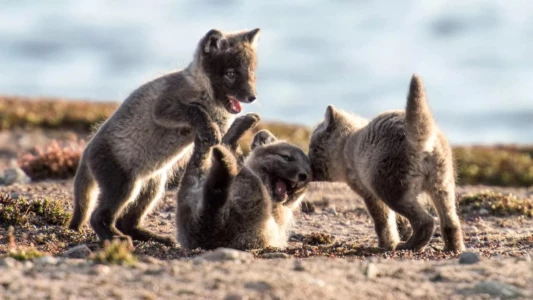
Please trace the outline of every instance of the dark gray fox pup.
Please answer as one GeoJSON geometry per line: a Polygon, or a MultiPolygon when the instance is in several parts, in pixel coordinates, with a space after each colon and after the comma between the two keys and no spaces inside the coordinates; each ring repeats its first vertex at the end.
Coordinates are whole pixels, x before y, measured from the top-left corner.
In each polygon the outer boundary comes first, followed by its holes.
{"type": "Polygon", "coordinates": [[[152,240],[167,244],[175,244],[175,237],[158,235],[145,229],[141,222],[164,192],[167,177],[173,173],[175,166],[188,157],[195,137],[202,143],[217,144],[231,122],[232,115],[241,112],[241,102],[250,103],[256,99],[255,72],[257,64],[256,46],[261,30],[257,29],[232,33],[225,33],[215,29],[210,30],[199,42],[193,60],[187,68],[164,75],[140,86],[125,100],[111,117],[99,128],[86,147],[74,180],[74,212],[68,228],[79,230],[87,221],[98,191],[98,204],[90,218],[91,226],[101,240],[108,240],[116,237],[127,240],[152,240]]]}
{"type": "Polygon", "coordinates": [[[194,144],[194,151],[186,170],[177,198],[177,217],[178,241],[182,247],[212,249],[218,247],[227,247],[239,249],[263,248],[268,246],[279,247],[285,246],[288,240],[287,233],[293,217],[293,210],[297,208],[306,191],[311,178],[311,167],[308,157],[301,149],[283,141],[278,141],[270,132],[263,130],[255,134],[251,147],[251,152],[240,166],[234,153],[241,136],[259,121],[259,115],[249,114],[236,119],[224,137],[221,145],[213,146],[197,139],[194,144]]]}
{"type": "Polygon", "coordinates": [[[428,244],[434,232],[434,221],[417,200],[424,195],[430,197],[438,213],[441,231],[447,251],[461,251],[465,250],[460,222],[456,211],[455,200],[455,177],[451,149],[445,136],[436,126],[426,99],[422,80],[414,74],[411,82],[405,111],[391,111],[380,114],[371,121],[336,110],[332,105],[328,106],[324,120],[315,130],[311,138],[309,154],[312,166],[314,181],[338,181],[345,182],[363,198],[370,214],[374,221],[380,247],[390,249],[398,249],[423,250],[428,244]],[[394,211],[409,220],[413,232],[406,242],[400,243],[394,211]]]}

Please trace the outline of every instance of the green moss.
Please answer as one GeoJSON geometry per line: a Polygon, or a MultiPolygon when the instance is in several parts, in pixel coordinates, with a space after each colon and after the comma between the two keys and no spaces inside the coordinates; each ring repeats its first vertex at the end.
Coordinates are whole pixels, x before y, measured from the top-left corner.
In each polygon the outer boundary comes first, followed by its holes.
{"type": "Polygon", "coordinates": [[[459,204],[461,212],[466,213],[479,213],[483,211],[487,214],[498,216],[505,216],[518,215],[528,217],[533,217],[533,199],[521,199],[511,194],[505,194],[489,191],[484,191],[479,193],[462,196],[459,200],[459,204]]]}
{"type": "Polygon", "coordinates": [[[334,236],[331,235],[326,233],[320,233],[314,232],[312,233],[304,236],[303,241],[304,244],[313,245],[319,245],[332,244],[334,240],[334,236]]]}
{"type": "Polygon", "coordinates": [[[68,221],[70,217],[69,213],[64,211],[62,204],[59,201],[42,198],[38,198],[33,200],[28,200],[24,198],[14,198],[8,194],[0,194],[0,224],[5,226],[14,225],[12,226],[19,225],[18,226],[30,224],[39,226],[50,225],[65,225],[68,221]]]}
{"type": "Polygon", "coordinates": [[[130,245],[127,241],[114,240],[111,242],[105,241],[104,247],[101,251],[94,253],[90,256],[90,259],[97,263],[108,264],[134,265],[137,261],[137,259],[131,250],[130,245]]]}
{"type": "Polygon", "coordinates": [[[26,247],[14,249],[11,249],[7,254],[8,257],[11,257],[17,260],[21,261],[30,260],[44,256],[46,254],[44,254],[33,246],[29,246],[31,247],[26,247]]]}

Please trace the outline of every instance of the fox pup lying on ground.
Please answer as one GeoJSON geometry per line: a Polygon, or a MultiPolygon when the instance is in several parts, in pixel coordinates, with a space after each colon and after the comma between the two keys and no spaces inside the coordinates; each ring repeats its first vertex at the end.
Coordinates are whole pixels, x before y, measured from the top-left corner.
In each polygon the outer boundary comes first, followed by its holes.
{"type": "Polygon", "coordinates": [[[325,119],[315,130],[311,138],[309,154],[312,166],[314,181],[338,181],[345,182],[363,198],[370,214],[374,221],[380,247],[391,249],[400,249],[423,250],[432,237],[434,229],[434,220],[416,199],[425,194],[430,197],[438,213],[441,231],[445,245],[445,251],[464,251],[464,245],[460,221],[456,212],[455,199],[455,178],[451,150],[445,135],[437,128],[427,103],[421,79],[413,74],[405,111],[394,111],[383,113],[371,121],[336,110],[332,105],[327,108],[325,119]],[[394,211],[408,219],[413,231],[407,241],[400,243],[394,211]]]}
{"type": "Polygon", "coordinates": [[[235,153],[239,138],[259,121],[259,115],[249,114],[236,119],[222,140],[222,145],[217,145],[211,148],[212,144],[195,139],[194,152],[187,166],[177,198],[177,217],[178,241],[182,247],[212,249],[218,247],[227,247],[239,249],[263,248],[268,246],[281,247],[285,246],[288,240],[287,231],[293,216],[293,210],[298,208],[311,178],[311,167],[308,157],[301,149],[283,141],[279,141],[269,132],[265,130],[258,132],[254,137],[251,147],[252,151],[240,166],[235,153]]]}
{"type": "Polygon", "coordinates": [[[150,239],[167,244],[175,244],[175,237],[161,236],[144,229],[141,222],[164,192],[167,177],[181,159],[185,159],[196,136],[201,143],[216,144],[231,122],[232,115],[241,112],[241,102],[249,103],[256,99],[255,84],[256,54],[255,47],[261,30],[257,29],[233,33],[224,33],[213,28],[199,42],[192,63],[185,69],[170,73],[144,84],[133,92],[98,130],[84,151],[74,181],[74,212],[68,228],[79,230],[86,222],[99,189],[98,204],[90,219],[91,226],[101,240],[108,240],[116,237],[130,241],[132,239],[145,241],[150,239]]]}

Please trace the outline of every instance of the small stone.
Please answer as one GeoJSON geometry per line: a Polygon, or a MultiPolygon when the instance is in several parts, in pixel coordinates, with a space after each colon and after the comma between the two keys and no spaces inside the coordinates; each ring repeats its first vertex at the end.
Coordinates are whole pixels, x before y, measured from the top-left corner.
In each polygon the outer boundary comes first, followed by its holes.
{"type": "Polygon", "coordinates": [[[34,259],[34,262],[39,264],[46,265],[57,265],[58,261],[58,259],[54,257],[50,256],[44,256],[34,259]]]}
{"type": "Polygon", "coordinates": [[[192,259],[193,266],[194,265],[201,265],[206,263],[208,261],[202,257],[198,256],[192,259]]]}
{"type": "Polygon", "coordinates": [[[489,214],[489,211],[487,209],[483,208],[482,207],[479,211],[479,215],[484,215],[482,216],[487,215],[489,214]]]}
{"type": "Polygon", "coordinates": [[[329,210],[327,211],[330,215],[337,216],[337,212],[335,207],[331,207],[327,209],[329,210]]]}
{"type": "Polygon", "coordinates": [[[91,270],[91,274],[98,275],[104,275],[109,273],[110,271],[110,267],[106,265],[98,264],[95,264],[91,270]]]}
{"type": "Polygon", "coordinates": [[[23,268],[28,269],[29,269],[33,268],[34,264],[31,261],[27,260],[28,261],[24,261],[23,264],[22,262],[23,268]]]}
{"type": "Polygon", "coordinates": [[[302,261],[298,260],[296,262],[295,260],[294,266],[294,270],[297,271],[305,271],[304,263],[302,261]]]}
{"type": "Polygon", "coordinates": [[[64,257],[73,258],[86,258],[90,256],[92,252],[85,244],[83,244],[74,247],[64,252],[63,255],[64,257]]]}
{"type": "Polygon", "coordinates": [[[274,289],[273,288],[273,287],[270,283],[263,281],[256,281],[252,282],[249,282],[245,283],[244,287],[248,289],[257,290],[255,291],[263,292],[274,289]]]}
{"type": "Polygon", "coordinates": [[[156,258],[149,256],[144,256],[139,259],[140,263],[141,262],[154,265],[160,265],[164,263],[160,260],[156,258]]]}
{"type": "Polygon", "coordinates": [[[377,266],[373,263],[368,263],[366,267],[364,273],[367,278],[372,279],[376,278],[378,276],[379,272],[377,266]]]}
{"type": "Polygon", "coordinates": [[[223,299],[226,300],[243,300],[248,298],[244,298],[242,295],[238,294],[229,294],[223,299]]]}
{"type": "Polygon", "coordinates": [[[0,267],[11,268],[16,267],[18,263],[19,262],[15,259],[11,257],[6,257],[1,259],[0,260],[0,267]]]}
{"type": "Polygon", "coordinates": [[[274,252],[272,253],[266,253],[262,255],[262,258],[269,259],[285,259],[291,257],[288,254],[280,252],[274,252]]]}
{"type": "Polygon", "coordinates": [[[459,258],[459,264],[475,264],[479,262],[480,262],[481,258],[479,253],[475,252],[471,252],[467,251],[462,253],[459,258]]]}
{"type": "Polygon", "coordinates": [[[474,286],[473,291],[478,294],[487,294],[492,297],[496,297],[504,299],[512,299],[524,296],[523,295],[523,292],[517,288],[513,286],[496,281],[483,281],[474,286]]]}
{"type": "Polygon", "coordinates": [[[0,175],[0,183],[3,185],[11,185],[15,183],[29,183],[31,180],[25,173],[23,170],[17,167],[18,168],[10,168],[3,171],[3,174],[0,175]]]}
{"type": "Polygon", "coordinates": [[[253,254],[247,252],[229,248],[224,248],[220,247],[211,252],[201,255],[202,258],[208,261],[249,261],[253,260],[253,254]]]}

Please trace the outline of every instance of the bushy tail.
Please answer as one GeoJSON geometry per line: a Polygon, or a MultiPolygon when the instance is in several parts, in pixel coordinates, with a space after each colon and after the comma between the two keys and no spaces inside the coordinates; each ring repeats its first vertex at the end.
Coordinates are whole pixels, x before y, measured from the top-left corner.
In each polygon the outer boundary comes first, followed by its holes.
{"type": "Polygon", "coordinates": [[[421,78],[414,74],[411,80],[406,109],[406,134],[409,142],[416,150],[421,151],[426,148],[428,141],[435,133],[433,116],[427,103],[423,85],[421,78]]]}
{"type": "Polygon", "coordinates": [[[71,229],[78,231],[87,221],[91,212],[92,205],[95,201],[95,189],[97,188],[95,180],[90,171],[83,154],[74,179],[74,211],[68,227],[71,229]]]}

